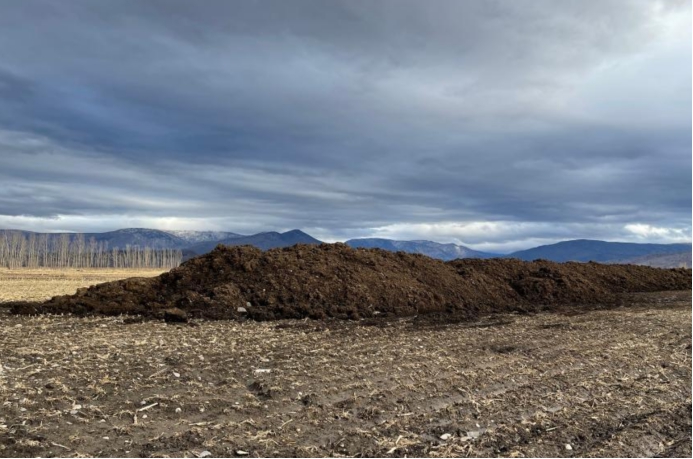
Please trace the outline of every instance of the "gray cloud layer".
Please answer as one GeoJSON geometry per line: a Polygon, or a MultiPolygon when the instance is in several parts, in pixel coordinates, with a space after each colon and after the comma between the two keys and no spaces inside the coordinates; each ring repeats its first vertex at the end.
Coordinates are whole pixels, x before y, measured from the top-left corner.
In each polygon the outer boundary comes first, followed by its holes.
{"type": "Polygon", "coordinates": [[[457,241],[488,249],[509,249],[571,237],[663,241],[691,240],[691,31],[689,2],[509,1],[357,1],[53,2],[25,1],[0,5],[0,225],[32,229],[103,230],[132,225],[247,231],[301,227],[329,240],[372,235],[457,241]]]}

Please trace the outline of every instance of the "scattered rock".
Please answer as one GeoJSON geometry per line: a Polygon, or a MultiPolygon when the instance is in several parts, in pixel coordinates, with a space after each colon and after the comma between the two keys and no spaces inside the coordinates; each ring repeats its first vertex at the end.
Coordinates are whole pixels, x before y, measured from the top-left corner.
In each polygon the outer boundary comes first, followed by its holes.
{"type": "Polygon", "coordinates": [[[467,432],[467,436],[471,438],[471,439],[475,439],[479,437],[482,433],[480,430],[472,430],[467,432]]]}
{"type": "Polygon", "coordinates": [[[554,413],[556,413],[564,409],[564,407],[560,406],[551,406],[553,407],[544,408],[545,410],[546,411],[553,414],[554,413]]]}
{"type": "Polygon", "coordinates": [[[210,451],[204,450],[206,451],[203,451],[196,456],[199,458],[203,458],[212,456],[212,454],[210,451]]]}
{"type": "Polygon", "coordinates": [[[570,444],[566,444],[565,447],[565,449],[570,451],[573,450],[572,446],[570,444]]]}
{"type": "Polygon", "coordinates": [[[243,307],[238,307],[237,310],[237,312],[242,313],[247,313],[247,309],[243,307]]]}
{"type": "Polygon", "coordinates": [[[168,323],[184,323],[188,321],[188,316],[186,312],[181,309],[177,308],[171,308],[164,311],[164,321],[168,323]]]}
{"type": "Polygon", "coordinates": [[[446,441],[452,437],[453,436],[449,433],[444,433],[446,434],[442,434],[439,438],[444,441],[446,441]]]}
{"type": "Polygon", "coordinates": [[[249,453],[243,450],[236,450],[236,455],[241,456],[247,456],[249,453]]]}

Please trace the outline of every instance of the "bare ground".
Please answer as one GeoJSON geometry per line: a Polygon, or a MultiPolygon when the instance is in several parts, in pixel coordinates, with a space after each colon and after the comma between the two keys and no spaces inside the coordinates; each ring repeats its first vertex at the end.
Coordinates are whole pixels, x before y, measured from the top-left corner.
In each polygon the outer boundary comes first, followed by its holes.
{"type": "Polygon", "coordinates": [[[395,253],[377,249],[355,249],[339,244],[300,245],[263,251],[253,247],[218,247],[210,253],[189,260],[177,268],[154,278],[135,278],[105,283],[78,290],[75,295],[60,296],[44,302],[19,301],[9,305],[13,313],[30,315],[40,313],[57,314],[68,313],[81,316],[129,314],[160,318],[173,306],[181,310],[177,314],[196,318],[242,320],[320,319],[335,318],[356,320],[362,318],[405,317],[423,314],[455,315],[468,320],[490,313],[533,312],[567,305],[617,305],[623,293],[690,290],[692,286],[691,269],[660,269],[631,265],[607,265],[595,263],[557,263],[545,260],[527,262],[514,259],[463,259],[446,262],[415,254],[395,253]]]}
{"type": "Polygon", "coordinates": [[[493,315],[474,322],[447,324],[419,318],[353,321],[285,321],[270,322],[200,321],[178,325],[120,317],[16,316],[0,313],[0,456],[207,456],[363,456],[691,456],[691,291],[633,295],[625,308],[529,315],[493,315]]]}

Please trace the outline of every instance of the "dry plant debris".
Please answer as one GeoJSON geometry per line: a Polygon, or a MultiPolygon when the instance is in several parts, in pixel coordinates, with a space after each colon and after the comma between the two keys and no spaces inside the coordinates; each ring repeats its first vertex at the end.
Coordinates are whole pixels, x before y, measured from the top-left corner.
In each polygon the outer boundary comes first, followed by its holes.
{"type": "Polygon", "coordinates": [[[306,320],[269,322],[204,321],[176,324],[119,317],[27,316],[0,314],[0,456],[124,456],[128,457],[297,456],[434,456],[691,456],[691,303],[690,291],[633,295],[625,308],[525,315],[498,314],[473,322],[445,323],[421,317],[375,321],[306,320]]]}

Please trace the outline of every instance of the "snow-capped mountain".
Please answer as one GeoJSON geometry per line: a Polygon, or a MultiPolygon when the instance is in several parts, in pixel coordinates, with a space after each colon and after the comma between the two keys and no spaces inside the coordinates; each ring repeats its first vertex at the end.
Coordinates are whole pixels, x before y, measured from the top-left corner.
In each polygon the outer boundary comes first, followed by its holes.
{"type": "Polygon", "coordinates": [[[184,241],[187,245],[191,245],[203,242],[218,241],[240,237],[243,236],[236,233],[221,231],[205,231],[183,230],[167,230],[166,232],[184,241]]]}

